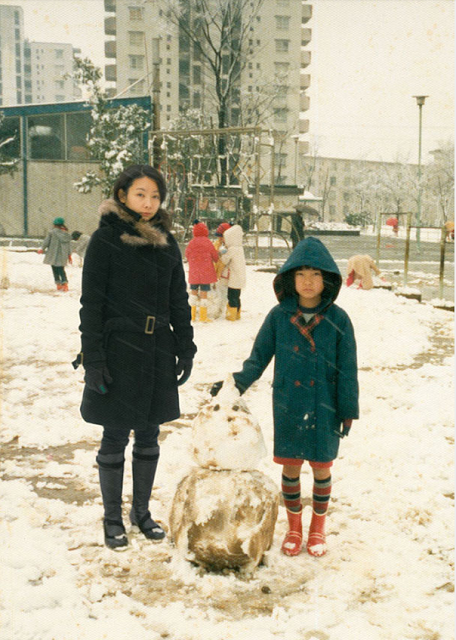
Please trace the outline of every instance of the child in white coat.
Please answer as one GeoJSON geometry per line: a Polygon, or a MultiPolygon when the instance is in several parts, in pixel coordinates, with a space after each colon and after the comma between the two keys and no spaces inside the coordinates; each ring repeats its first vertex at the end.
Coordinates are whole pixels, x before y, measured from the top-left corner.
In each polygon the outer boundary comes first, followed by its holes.
{"type": "Polygon", "coordinates": [[[222,278],[228,276],[228,302],[226,316],[227,320],[234,321],[240,319],[241,301],[241,290],[245,287],[246,281],[246,266],[243,245],[242,247],[243,232],[240,225],[234,225],[228,229],[222,234],[227,251],[219,257],[226,266],[222,274],[222,278]]]}

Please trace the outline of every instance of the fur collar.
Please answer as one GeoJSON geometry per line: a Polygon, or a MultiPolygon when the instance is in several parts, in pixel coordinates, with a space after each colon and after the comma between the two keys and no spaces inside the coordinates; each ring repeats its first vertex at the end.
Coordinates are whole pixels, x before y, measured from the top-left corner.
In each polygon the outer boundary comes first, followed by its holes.
{"type": "Polygon", "coordinates": [[[167,246],[168,242],[166,233],[153,223],[153,219],[150,221],[137,221],[113,199],[107,199],[102,202],[99,208],[101,218],[108,222],[107,217],[111,214],[116,215],[119,219],[128,224],[136,231],[137,235],[125,232],[119,238],[126,244],[137,246],[145,246],[149,245],[157,247],[167,246]]]}

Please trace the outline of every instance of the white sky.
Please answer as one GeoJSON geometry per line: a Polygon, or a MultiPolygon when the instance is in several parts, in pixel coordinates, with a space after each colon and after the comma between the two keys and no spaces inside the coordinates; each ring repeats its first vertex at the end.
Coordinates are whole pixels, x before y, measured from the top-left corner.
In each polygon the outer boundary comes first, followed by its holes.
{"type": "MultiPolygon", "coordinates": [[[[306,114],[310,120],[310,141],[320,155],[373,159],[394,160],[400,158],[416,163],[418,152],[418,108],[412,95],[429,95],[423,110],[423,158],[442,141],[454,137],[454,0],[313,0],[314,14],[308,25],[313,30],[313,38],[309,47],[312,52],[312,63],[308,69],[312,77],[310,90],[311,108],[306,114]]],[[[104,0],[2,0],[0,4],[21,5],[24,10],[26,36],[31,40],[44,41],[70,42],[100,66],[104,66],[104,0]]]]}

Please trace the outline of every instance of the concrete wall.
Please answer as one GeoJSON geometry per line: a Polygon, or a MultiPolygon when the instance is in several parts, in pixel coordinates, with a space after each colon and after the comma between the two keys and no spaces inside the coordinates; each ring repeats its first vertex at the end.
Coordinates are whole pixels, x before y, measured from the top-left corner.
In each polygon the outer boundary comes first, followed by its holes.
{"type": "MultiPolygon", "coordinates": [[[[60,216],[64,218],[70,231],[77,230],[90,234],[97,228],[99,219],[98,208],[102,198],[101,190],[97,189],[88,194],[80,194],[72,185],[83,176],[88,169],[94,170],[98,165],[91,163],[51,162],[42,161],[38,162],[28,161],[28,235],[43,237],[51,227],[53,218],[60,216]]],[[[23,174],[21,169],[12,176],[0,175],[0,232],[9,236],[24,236],[23,174]]]]}

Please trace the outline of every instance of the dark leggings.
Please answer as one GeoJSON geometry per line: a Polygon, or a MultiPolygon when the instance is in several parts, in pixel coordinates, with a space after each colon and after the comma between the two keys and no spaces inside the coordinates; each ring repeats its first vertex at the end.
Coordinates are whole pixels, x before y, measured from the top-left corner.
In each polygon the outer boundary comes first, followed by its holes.
{"type": "MultiPolygon", "coordinates": [[[[99,454],[103,455],[123,453],[129,441],[131,427],[108,427],[104,426],[99,454]]],[[[144,449],[158,446],[159,425],[151,425],[147,428],[143,429],[133,429],[135,438],[135,445],[137,448],[144,449]]]]}
{"type": "Polygon", "coordinates": [[[64,267],[62,266],[57,266],[51,265],[55,282],[59,284],[62,284],[67,282],[67,278],[64,267]]]}
{"type": "Polygon", "coordinates": [[[228,288],[228,304],[230,307],[240,309],[241,305],[240,297],[241,293],[241,289],[228,288]]]}

